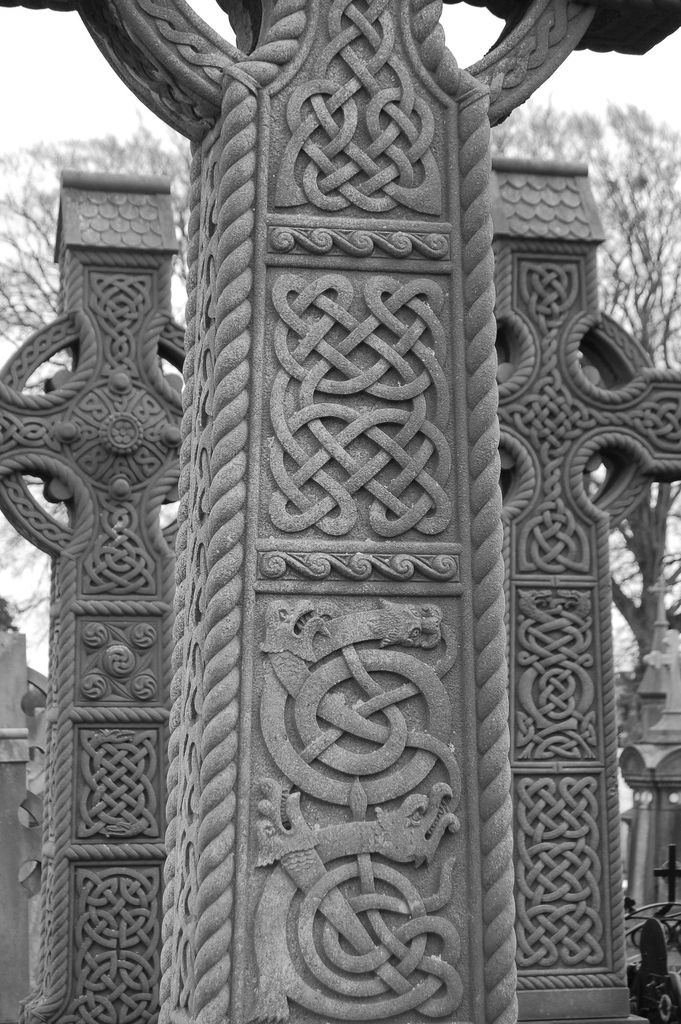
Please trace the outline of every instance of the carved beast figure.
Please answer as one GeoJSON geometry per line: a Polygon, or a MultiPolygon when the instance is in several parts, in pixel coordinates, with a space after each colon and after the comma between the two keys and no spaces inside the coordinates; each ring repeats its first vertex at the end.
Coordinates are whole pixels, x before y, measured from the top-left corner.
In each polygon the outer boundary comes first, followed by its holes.
{"type": "MultiPolygon", "coordinates": [[[[266,610],[264,652],[271,654],[292,654],[308,662],[316,662],[323,653],[324,641],[319,642],[319,650],[315,650],[315,642],[319,637],[326,638],[331,646],[332,637],[342,632],[348,619],[347,615],[334,618],[334,605],[329,602],[320,602],[316,605],[309,599],[283,599],[272,601],[266,610]]],[[[369,611],[363,621],[363,626],[355,640],[378,639],[381,647],[396,645],[433,649],[441,640],[442,613],[438,607],[431,604],[419,605],[398,603],[378,598],[378,607],[369,611]]]]}
{"type": "MultiPolygon", "coordinates": [[[[433,785],[428,796],[418,793],[408,795],[396,809],[387,810],[377,807],[375,820],[364,819],[313,829],[307,823],[300,809],[300,793],[291,793],[275,780],[266,777],[261,783],[263,798],[258,805],[260,818],[257,825],[258,841],[257,866],[265,866],[280,860],[287,871],[290,865],[289,854],[315,849],[321,863],[343,856],[374,852],[399,863],[412,863],[416,866],[430,862],[445,832],[456,832],[460,826],[456,815],[448,809],[453,796],[450,786],[442,782],[433,785]]],[[[357,798],[357,791],[363,793],[361,783],[355,782],[355,814],[366,810],[366,799],[357,798]]]]}

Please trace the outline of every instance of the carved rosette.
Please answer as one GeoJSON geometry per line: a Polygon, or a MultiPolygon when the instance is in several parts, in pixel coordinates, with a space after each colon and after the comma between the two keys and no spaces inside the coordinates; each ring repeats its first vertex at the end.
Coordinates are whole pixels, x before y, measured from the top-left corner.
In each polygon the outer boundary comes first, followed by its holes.
{"type": "Polygon", "coordinates": [[[495,181],[502,201],[495,215],[501,228],[496,242],[501,440],[504,471],[511,684],[512,749],[516,822],[516,886],[518,957],[521,1017],[564,1016],[565,989],[577,989],[590,1017],[628,1015],[628,991],[623,985],[624,953],[615,712],[609,594],[608,529],[636,500],[648,474],[681,475],[681,459],[671,459],[667,441],[669,407],[681,416],[681,378],[653,372],[641,347],[597,312],[596,247],[602,234],[584,171],[532,168],[514,161],[498,161],[495,181]]]}
{"type": "Polygon", "coordinates": [[[54,557],[50,686],[47,705],[49,727],[42,856],[42,949],[40,986],[26,1004],[24,1020],[83,1024],[106,1017],[131,1024],[157,1018],[158,1002],[166,760],[173,556],[159,524],[162,503],[171,500],[177,483],[180,402],[175,380],[161,372],[161,359],[178,369],[182,362],[181,333],[169,314],[171,260],[175,247],[167,186],[138,180],[67,176],[62,191],[60,245],[64,316],[29,339],[4,368],[0,382],[0,505],[19,530],[54,557]],[[25,476],[41,477],[48,501],[64,503],[67,514],[55,517],[33,498],[25,476]],[[40,370],[47,379],[44,395],[23,388],[40,370]]]}

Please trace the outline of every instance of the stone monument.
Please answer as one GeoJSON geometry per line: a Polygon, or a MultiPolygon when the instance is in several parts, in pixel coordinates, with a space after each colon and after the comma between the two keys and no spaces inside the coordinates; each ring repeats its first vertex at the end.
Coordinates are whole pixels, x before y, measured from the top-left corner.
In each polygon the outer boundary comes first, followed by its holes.
{"type": "Polygon", "coordinates": [[[625,984],[615,702],[611,639],[608,534],[610,525],[625,516],[650,480],[681,478],[681,375],[654,368],[644,347],[598,311],[596,251],[602,232],[583,166],[567,164],[540,165],[525,161],[497,160],[493,177],[500,398],[511,686],[511,750],[515,812],[515,858],[520,1018],[524,1020],[571,1020],[627,1017],[629,996],[625,984]]]}
{"type": "Polygon", "coordinates": [[[168,183],[163,180],[66,173],[63,178],[57,251],[61,264],[63,315],[28,339],[0,373],[0,507],[19,531],[53,558],[49,689],[47,695],[47,776],[44,796],[41,895],[42,910],[39,988],[23,1010],[29,1020],[142,1022],[156,1018],[158,1002],[167,733],[172,625],[174,527],[162,531],[159,514],[177,488],[182,345],[182,331],[170,318],[171,263],[176,246],[168,183]],[[47,503],[37,500],[27,478],[42,480],[47,503]],[[49,502],[67,504],[68,518],[51,515],[49,502]],[[30,386],[51,364],[42,394],[30,386]]]}
{"type": "Polygon", "coordinates": [[[509,1023],[516,1014],[509,775],[489,181],[489,126],[529,96],[577,44],[633,46],[642,23],[651,28],[645,46],[676,28],[681,18],[680,0],[651,11],[633,2],[611,9],[553,0],[503,4],[509,28],[489,55],[464,72],[444,46],[439,3],[428,0],[295,0],[228,6],[237,30],[237,49],[209,29],[182,0],[109,0],[44,4],[77,9],[106,58],[145,104],[194,142],[185,405],[178,560],[177,637],[170,757],[162,996],[163,1022],[437,1019],[509,1023]]]}

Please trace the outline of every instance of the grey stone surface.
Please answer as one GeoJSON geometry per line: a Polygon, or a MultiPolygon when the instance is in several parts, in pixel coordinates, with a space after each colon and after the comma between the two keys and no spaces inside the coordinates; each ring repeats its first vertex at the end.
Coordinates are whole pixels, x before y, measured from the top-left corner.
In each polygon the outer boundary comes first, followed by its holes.
{"type": "MultiPolygon", "coordinates": [[[[167,730],[171,650],[174,527],[160,528],[161,505],[174,499],[178,475],[182,332],[170,317],[171,260],[175,250],[168,183],[70,173],[63,178],[59,241],[64,313],[29,339],[0,373],[0,506],[19,531],[53,557],[50,677],[46,702],[46,778],[42,829],[41,942],[38,985],[25,1006],[22,1019],[65,1023],[108,1020],[138,1024],[156,1018],[158,1002],[167,730]],[[43,395],[23,387],[50,360],[43,395]],[[41,477],[47,504],[35,501],[25,477],[41,477]],[[64,504],[67,515],[51,515],[49,502],[64,504]]],[[[37,818],[39,810],[29,801],[25,811],[37,818]]]]}

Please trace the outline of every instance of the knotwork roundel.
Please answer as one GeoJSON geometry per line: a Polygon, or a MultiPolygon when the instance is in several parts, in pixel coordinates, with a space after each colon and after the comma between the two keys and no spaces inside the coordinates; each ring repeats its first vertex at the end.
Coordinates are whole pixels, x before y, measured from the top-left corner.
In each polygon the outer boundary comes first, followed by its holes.
{"type": "Polygon", "coordinates": [[[369,526],[382,537],[397,536],[412,528],[428,536],[442,532],[450,522],[452,507],[446,490],[451,472],[451,452],[443,432],[449,420],[449,400],[445,371],[445,335],[439,313],[443,304],[442,289],[428,279],[400,281],[386,276],[369,278],[360,299],[348,277],[328,273],[312,280],[286,272],[274,283],[273,300],[278,317],[274,334],[274,348],[279,368],[272,385],[270,405],[274,433],[270,453],[270,466],[278,488],[270,499],[270,518],[281,531],[296,532],[315,525],[327,535],[347,535],[360,514],[356,495],[363,490],[374,497],[369,509],[369,526]]]}

